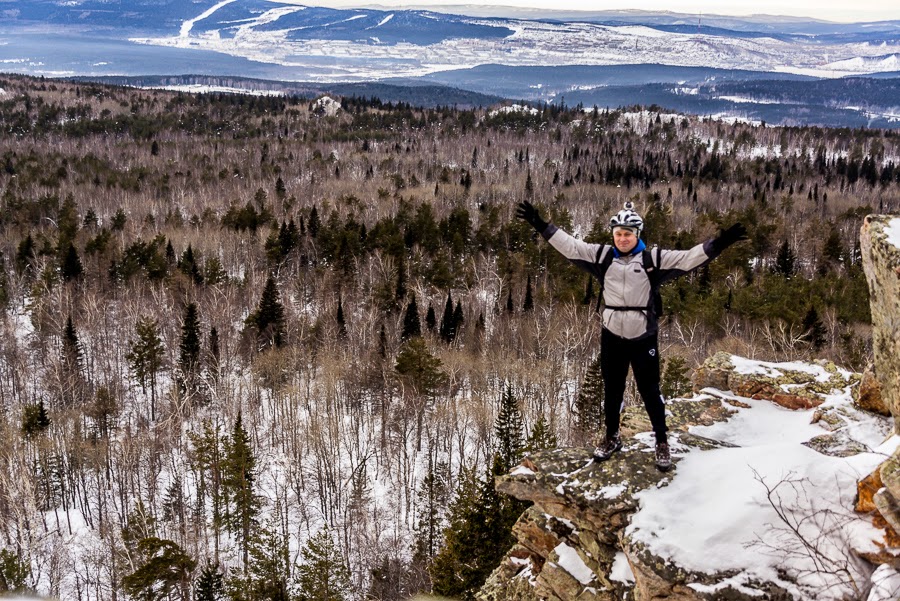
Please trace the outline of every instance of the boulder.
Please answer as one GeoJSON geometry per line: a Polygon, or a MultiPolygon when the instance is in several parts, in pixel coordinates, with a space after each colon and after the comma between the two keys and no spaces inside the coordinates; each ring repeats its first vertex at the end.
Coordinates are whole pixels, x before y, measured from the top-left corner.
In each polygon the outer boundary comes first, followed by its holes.
{"type": "Polygon", "coordinates": [[[873,369],[869,368],[864,371],[861,377],[858,396],[857,403],[863,409],[887,416],[891,415],[890,407],[886,403],[881,392],[881,385],[876,376],[873,369]]]}
{"type": "Polygon", "coordinates": [[[725,352],[719,352],[706,360],[694,373],[693,380],[694,391],[699,391],[706,388],[731,391],[737,395],[758,400],[765,399],[792,410],[808,409],[820,406],[828,395],[838,393],[849,387],[856,392],[861,375],[837,367],[834,363],[823,361],[810,364],[789,362],[781,363],[748,360],[725,352]]]}
{"type": "Polygon", "coordinates": [[[873,328],[872,334],[875,368],[880,383],[883,402],[893,415],[895,432],[900,433],[900,247],[900,218],[881,215],[870,215],[865,218],[860,234],[860,242],[862,262],[869,286],[871,315],[873,328]]]}

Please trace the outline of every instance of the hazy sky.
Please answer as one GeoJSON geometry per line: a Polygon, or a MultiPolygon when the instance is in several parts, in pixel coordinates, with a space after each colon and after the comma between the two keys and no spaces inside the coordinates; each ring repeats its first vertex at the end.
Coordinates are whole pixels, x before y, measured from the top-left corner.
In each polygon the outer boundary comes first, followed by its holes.
{"type": "MultiPolygon", "coordinates": [[[[560,10],[583,10],[592,11],[612,9],[629,9],[663,11],[693,14],[699,13],[733,15],[764,14],[811,17],[833,21],[856,22],[882,20],[900,20],[900,0],[790,0],[730,0],[726,2],[707,0],[672,1],[654,0],[488,0],[482,4],[511,6],[527,8],[550,8],[560,10]]],[[[384,7],[417,8],[432,5],[480,4],[476,2],[445,0],[361,0],[309,0],[303,4],[331,7],[357,7],[376,4],[384,7]]]]}

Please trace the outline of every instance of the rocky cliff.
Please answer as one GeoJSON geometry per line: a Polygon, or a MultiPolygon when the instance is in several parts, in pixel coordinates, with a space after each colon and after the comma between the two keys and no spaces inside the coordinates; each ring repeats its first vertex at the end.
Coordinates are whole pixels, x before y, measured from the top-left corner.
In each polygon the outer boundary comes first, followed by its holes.
{"type": "Polygon", "coordinates": [[[882,396],[894,417],[895,431],[900,432],[900,247],[900,218],[888,216],[870,216],[865,219],[860,235],[860,242],[863,265],[869,286],[873,331],[873,345],[875,364],[875,372],[882,391],[882,396]]]}
{"type": "Polygon", "coordinates": [[[869,598],[873,601],[900,598],[900,575],[896,571],[893,531],[875,505],[895,502],[880,492],[887,481],[900,481],[900,469],[877,468],[898,445],[890,420],[863,410],[853,403],[852,394],[861,377],[828,364],[770,364],[720,354],[710,359],[696,374],[703,393],[668,405],[675,470],[665,475],[653,469],[653,438],[642,409],[628,408],[623,423],[626,447],[607,463],[593,463],[589,448],[565,448],[533,454],[496,483],[499,491],[533,503],[514,527],[517,543],[478,595],[482,600],[721,600],[869,598]],[[857,481],[869,475],[865,504],[855,506],[857,481]],[[878,586],[890,596],[871,597],[878,586]]]}

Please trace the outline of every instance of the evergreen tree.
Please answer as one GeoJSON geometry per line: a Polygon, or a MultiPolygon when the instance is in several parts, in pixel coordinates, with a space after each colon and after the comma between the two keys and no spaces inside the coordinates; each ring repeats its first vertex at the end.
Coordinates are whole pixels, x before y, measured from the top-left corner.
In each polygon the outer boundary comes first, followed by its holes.
{"type": "Polygon", "coordinates": [[[523,449],[523,420],[517,401],[512,392],[511,386],[507,384],[506,390],[501,398],[500,407],[494,426],[496,454],[499,462],[497,466],[501,474],[505,474],[520,462],[523,449]]]}
{"type": "Polygon", "coordinates": [[[33,268],[33,263],[35,256],[35,247],[32,235],[30,233],[18,244],[16,255],[16,265],[17,271],[21,274],[28,272],[33,268]]]}
{"type": "Polygon", "coordinates": [[[378,355],[383,359],[385,359],[387,355],[387,338],[385,326],[383,321],[380,326],[379,332],[378,345],[378,355]]]}
{"type": "Polygon", "coordinates": [[[184,311],[181,332],[181,338],[179,346],[179,366],[184,374],[188,376],[195,375],[199,366],[201,351],[201,341],[200,324],[197,304],[192,302],[187,305],[184,311]]]}
{"type": "Polygon", "coordinates": [[[464,323],[464,319],[463,310],[461,305],[461,301],[457,301],[453,315],[453,323],[454,339],[462,331],[462,327],[464,323]]]}
{"type": "Polygon", "coordinates": [[[84,270],[80,259],[74,245],[70,243],[65,251],[64,257],[61,266],[61,274],[64,280],[68,282],[76,279],[80,277],[84,270]]]}
{"type": "Polygon", "coordinates": [[[684,358],[677,355],[673,355],[666,360],[662,376],[661,389],[664,398],[669,399],[682,397],[691,392],[691,382],[688,374],[689,369],[684,358]]]}
{"type": "Polygon", "coordinates": [[[506,302],[506,311],[510,314],[514,313],[514,307],[511,286],[508,291],[508,294],[506,302]]]}
{"type": "Polygon", "coordinates": [[[444,500],[448,492],[446,485],[446,466],[441,465],[435,466],[430,454],[429,456],[428,471],[423,479],[418,492],[417,517],[415,525],[415,539],[413,553],[414,560],[428,566],[437,553],[442,542],[442,519],[444,500]]]}
{"type": "Polygon", "coordinates": [[[796,267],[795,268],[796,258],[787,240],[785,240],[779,248],[776,258],[775,265],[775,272],[786,278],[789,278],[794,275],[796,267]]]}
{"type": "Polygon", "coordinates": [[[557,440],[555,435],[542,414],[535,423],[524,445],[524,452],[531,453],[543,450],[554,449],[557,445],[557,440]]]}
{"type": "Polygon", "coordinates": [[[201,569],[194,588],[194,601],[225,601],[225,587],[223,574],[220,572],[218,564],[208,564],[201,569]]]}
{"type": "Polygon", "coordinates": [[[394,304],[396,307],[400,307],[402,302],[407,296],[407,276],[404,256],[402,253],[398,260],[397,277],[395,285],[394,300],[394,304]]]}
{"type": "Polygon", "coordinates": [[[144,537],[137,544],[137,552],[141,560],[135,570],[122,578],[122,587],[128,595],[141,601],[162,601],[170,598],[175,592],[180,592],[180,598],[189,599],[190,577],[197,564],[179,545],[172,541],[155,537],[144,537]]]}
{"type": "Polygon", "coordinates": [[[190,243],[177,264],[178,269],[192,280],[197,285],[201,285],[203,282],[203,276],[200,270],[197,258],[196,260],[190,243]]]}
{"type": "Polygon", "coordinates": [[[26,405],[23,409],[21,432],[27,437],[42,433],[49,428],[51,421],[46,411],[42,398],[37,404],[26,405]]]}
{"type": "Polygon", "coordinates": [[[441,363],[440,359],[431,354],[424,341],[421,337],[414,337],[407,342],[397,357],[395,369],[412,387],[417,395],[430,399],[434,397],[439,387],[444,383],[446,376],[441,370],[441,363]]]}
{"type": "Polygon", "coordinates": [[[279,299],[279,295],[274,278],[270,276],[265,285],[257,310],[249,315],[246,320],[247,324],[253,326],[256,330],[259,349],[263,350],[273,345],[279,348],[283,343],[285,327],[285,321],[284,308],[279,299]]]}
{"type": "Polygon", "coordinates": [[[429,331],[433,332],[437,324],[436,321],[436,316],[433,305],[430,302],[426,316],[426,326],[429,331]]]}
{"type": "Polygon", "coordinates": [[[64,370],[69,374],[75,374],[80,372],[82,359],[82,350],[78,335],[70,314],[67,319],[62,338],[62,359],[64,370]]]}
{"type": "Polygon", "coordinates": [[[290,601],[294,598],[291,588],[289,552],[287,542],[278,533],[277,528],[270,524],[255,529],[250,541],[249,553],[250,563],[244,576],[231,579],[229,585],[231,601],[290,601]]]}
{"type": "Polygon", "coordinates": [[[405,311],[401,336],[401,340],[405,341],[417,336],[421,336],[421,327],[415,295],[413,294],[410,299],[405,311]]]}
{"type": "Polygon", "coordinates": [[[806,338],[814,349],[818,351],[825,345],[827,338],[827,330],[824,324],[819,317],[816,309],[814,305],[810,305],[808,310],[803,320],[802,327],[806,338]]]}
{"type": "Polygon", "coordinates": [[[338,329],[338,336],[341,338],[346,338],[347,334],[347,330],[346,325],[342,303],[342,299],[339,297],[336,317],[336,321],[338,329]]]}
{"type": "Polygon", "coordinates": [[[251,529],[255,522],[259,507],[259,500],[255,492],[256,470],[256,460],[250,445],[250,438],[243,426],[241,413],[239,412],[235,421],[231,437],[227,444],[222,484],[231,505],[226,516],[226,525],[230,531],[236,534],[243,552],[244,571],[248,569],[251,529]]]}
{"type": "Polygon", "coordinates": [[[8,549],[2,549],[0,552],[0,593],[28,593],[27,581],[31,576],[31,562],[16,553],[8,549]]]}
{"type": "Polygon", "coordinates": [[[454,324],[454,307],[452,297],[452,293],[448,292],[447,299],[440,327],[440,335],[443,340],[448,343],[452,343],[456,336],[456,330],[454,324]]]}
{"type": "Polygon", "coordinates": [[[300,599],[304,601],[344,601],[350,598],[350,575],[339,550],[333,540],[329,530],[326,526],[315,535],[311,537],[301,552],[301,563],[297,569],[297,579],[300,599]]]}
{"type": "Polygon", "coordinates": [[[586,371],[582,385],[577,395],[574,410],[576,421],[576,427],[580,438],[583,442],[593,437],[601,430],[603,423],[603,411],[604,393],[599,353],[586,371]]]}
{"type": "Polygon", "coordinates": [[[527,280],[527,284],[525,298],[523,305],[523,312],[528,312],[533,310],[534,306],[532,290],[532,282],[530,274],[527,280]]]}
{"type": "Polygon", "coordinates": [[[468,601],[474,599],[475,594],[515,542],[512,532],[512,526],[522,510],[518,510],[511,522],[509,517],[517,510],[510,505],[504,506],[505,499],[498,494],[494,485],[494,475],[499,473],[499,455],[495,455],[495,465],[488,470],[483,480],[479,480],[470,472],[461,473],[459,489],[449,511],[449,524],[444,534],[445,546],[435,557],[429,570],[434,593],[468,601]]]}
{"type": "Polygon", "coordinates": [[[151,392],[151,419],[155,421],[155,387],[156,375],[163,365],[164,357],[164,348],[160,337],[156,320],[149,317],[141,317],[136,324],[136,339],[131,343],[129,352],[125,356],[135,377],[139,382],[144,393],[146,393],[146,385],[149,378],[151,392]]]}

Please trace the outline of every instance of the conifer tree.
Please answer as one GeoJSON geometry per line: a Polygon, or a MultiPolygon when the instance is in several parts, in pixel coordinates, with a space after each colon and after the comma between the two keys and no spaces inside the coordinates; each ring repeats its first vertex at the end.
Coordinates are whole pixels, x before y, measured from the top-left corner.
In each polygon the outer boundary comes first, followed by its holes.
{"type": "Polygon", "coordinates": [[[61,274],[64,280],[68,282],[79,278],[83,272],[83,266],[76,250],[73,244],[69,243],[64,255],[61,267],[61,274]]]}
{"type": "Polygon", "coordinates": [[[17,270],[20,274],[28,272],[32,269],[35,256],[35,247],[32,235],[30,233],[18,244],[16,255],[16,266],[17,270]]]}
{"type": "Polygon", "coordinates": [[[335,544],[329,529],[325,527],[309,539],[306,545],[301,552],[301,563],[297,569],[297,579],[299,591],[299,597],[305,601],[344,601],[350,598],[350,575],[339,549],[335,544]]]}
{"type": "Polygon", "coordinates": [[[402,302],[407,296],[407,276],[404,255],[400,254],[398,261],[397,276],[395,285],[394,300],[395,307],[400,307],[402,302]]]}
{"type": "Polygon", "coordinates": [[[151,393],[151,419],[155,421],[155,389],[156,375],[163,365],[164,357],[164,348],[161,341],[156,320],[149,317],[141,317],[136,324],[136,339],[131,342],[130,349],[126,356],[135,377],[141,385],[142,391],[146,394],[146,385],[149,379],[151,393]]]}
{"type": "Polygon", "coordinates": [[[436,316],[433,305],[430,302],[426,316],[426,327],[429,331],[433,332],[437,324],[436,321],[436,316]]]}
{"type": "Polygon", "coordinates": [[[464,319],[463,310],[461,305],[461,301],[457,301],[453,315],[453,326],[454,338],[458,336],[462,329],[465,320],[464,319]]]}
{"type": "Polygon", "coordinates": [[[598,435],[603,425],[603,412],[604,392],[599,353],[598,356],[593,360],[585,374],[581,387],[576,398],[574,410],[576,421],[576,428],[580,439],[584,442],[598,435]]]}
{"type": "Polygon", "coordinates": [[[591,305],[593,301],[595,295],[594,288],[594,277],[589,275],[584,297],[583,296],[582,305],[591,305]]]}
{"type": "Polygon", "coordinates": [[[200,270],[197,259],[195,259],[194,253],[191,245],[189,244],[178,263],[178,269],[192,280],[197,285],[203,284],[203,276],[200,270]]]}
{"type": "Polygon", "coordinates": [[[181,338],[179,346],[179,366],[184,374],[188,376],[192,376],[196,374],[199,364],[201,352],[201,340],[200,325],[197,304],[192,302],[187,305],[184,312],[181,333],[181,338]]]}
{"type": "Polygon", "coordinates": [[[494,427],[496,453],[499,461],[498,467],[503,475],[520,462],[523,449],[523,421],[521,412],[518,407],[518,403],[512,392],[511,385],[507,384],[505,392],[501,398],[500,406],[494,427]]]}
{"type": "Polygon", "coordinates": [[[787,240],[785,240],[779,248],[776,258],[775,265],[775,272],[786,278],[789,278],[794,275],[796,259],[794,254],[787,240]]]}
{"type": "Polygon", "coordinates": [[[421,326],[416,301],[415,295],[412,293],[404,315],[403,326],[401,336],[401,340],[405,341],[417,336],[421,336],[421,326]]]}
{"type": "Polygon", "coordinates": [[[336,317],[336,321],[338,329],[338,336],[343,339],[347,337],[347,331],[344,313],[342,305],[342,301],[341,297],[339,297],[336,317]]]}
{"type": "Polygon", "coordinates": [[[440,327],[440,336],[445,342],[450,343],[455,339],[456,333],[453,316],[454,307],[452,297],[452,293],[448,291],[447,299],[440,327]]]}
{"type": "Polygon", "coordinates": [[[207,564],[201,570],[194,587],[194,601],[225,601],[225,590],[224,577],[217,564],[207,564]]]}
{"type": "Polygon", "coordinates": [[[689,370],[684,358],[677,355],[673,355],[666,360],[663,372],[661,386],[661,392],[666,399],[678,398],[690,393],[691,389],[691,383],[688,374],[689,370]]]}
{"type": "Polygon", "coordinates": [[[140,561],[135,570],[122,578],[122,586],[126,593],[136,599],[143,601],[153,601],[170,598],[178,591],[182,599],[189,599],[190,577],[197,564],[179,545],[170,540],[150,536],[140,539],[137,545],[137,551],[140,561]]]}
{"type": "Polygon", "coordinates": [[[292,594],[291,572],[287,542],[280,536],[276,527],[271,524],[255,527],[250,541],[249,552],[250,561],[244,576],[230,579],[229,584],[231,601],[254,601],[258,600],[275,601],[290,601],[295,598],[292,594]]]}
{"type": "Polygon", "coordinates": [[[556,448],[557,444],[556,436],[547,422],[544,416],[540,415],[532,428],[531,432],[525,442],[524,451],[529,453],[556,448]]]}
{"type": "Polygon", "coordinates": [[[80,372],[82,359],[82,350],[78,335],[70,314],[67,319],[62,338],[62,357],[63,367],[67,374],[76,374],[80,372]]]}
{"type": "Polygon", "coordinates": [[[42,398],[38,403],[24,406],[23,410],[21,430],[26,437],[30,437],[43,432],[49,428],[51,421],[46,411],[42,398]]]}
{"type": "Polygon", "coordinates": [[[530,274],[527,280],[527,284],[525,298],[523,305],[523,312],[528,312],[533,310],[534,306],[533,296],[532,291],[532,282],[530,274]]]}
{"type": "Polygon", "coordinates": [[[806,338],[814,349],[818,351],[825,345],[827,338],[827,331],[825,326],[819,317],[816,309],[814,305],[810,305],[808,310],[803,320],[802,327],[806,338]]]}
{"type": "Polygon", "coordinates": [[[227,445],[222,485],[231,504],[226,519],[226,525],[230,531],[236,534],[243,552],[243,561],[245,573],[248,568],[251,531],[259,508],[259,499],[255,492],[256,474],[256,460],[250,445],[250,438],[243,426],[241,413],[239,412],[235,421],[231,437],[227,445]]]}
{"type": "Polygon", "coordinates": [[[254,327],[257,335],[258,347],[261,351],[273,345],[279,348],[283,343],[285,324],[284,308],[279,299],[279,293],[274,278],[270,276],[267,280],[256,311],[250,314],[246,319],[246,323],[254,327]]]}
{"type": "Polygon", "coordinates": [[[441,361],[429,351],[422,337],[413,337],[405,345],[398,355],[395,368],[398,373],[405,378],[418,395],[429,399],[433,398],[440,386],[444,383],[446,376],[441,370],[441,361]]]}
{"type": "Polygon", "coordinates": [[[445,467],[441,465],[435,466],[433,459],[429,453],[428,471],[423,479],[418,492],[417,515],[415,526],[415,540],[412,558],[428,567],[438,551],[442,540],[442,517],[445,498],[447,494],[445,467]]]}
{"type": "Polygon", "coordinates": [[[9,549],[2,549],[0,552],[0,592],[7,592],[17,594],[28,593],[27,582],[31,575],[31,563],[27,559],[9,549]]]}
{"type": "Polygon", "coordinates": [[[514,313],[514,307],[511,286],[508,291],[508,294],[506,302],[506,311],[510,314],[514,313]]]}

